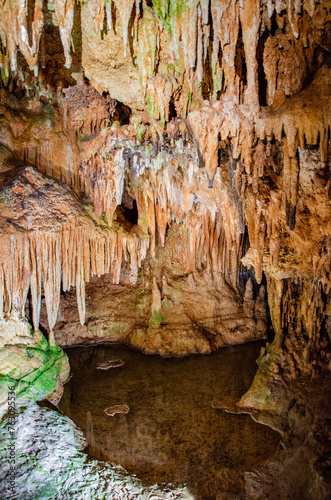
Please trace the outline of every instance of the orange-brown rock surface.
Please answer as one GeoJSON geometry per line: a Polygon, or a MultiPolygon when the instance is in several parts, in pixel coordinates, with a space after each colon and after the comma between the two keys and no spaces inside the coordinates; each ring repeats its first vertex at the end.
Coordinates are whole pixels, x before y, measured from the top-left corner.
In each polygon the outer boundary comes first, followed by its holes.
{"type": "Polygon", "coordinates": [[[156,0],[96,1],[79,2],[54,0],[48,4],[3,0],[0,6],[0,228],[1,232],[0,307],[4,321],[27,314],[36,329],[41,325],[52,332],[60,344],[121,340],[146,351],[168,355],[211,351],[219,346],[263,337],[272,329],[275,337],[260,359],[259,370],[252,387],[240,404],[246,408],[277,412],[277,386],[291,383],[300,377],[319,376],[330,369],[331,172],[330,167],[331,8],[327,1],[233,0],[156,0]]]}

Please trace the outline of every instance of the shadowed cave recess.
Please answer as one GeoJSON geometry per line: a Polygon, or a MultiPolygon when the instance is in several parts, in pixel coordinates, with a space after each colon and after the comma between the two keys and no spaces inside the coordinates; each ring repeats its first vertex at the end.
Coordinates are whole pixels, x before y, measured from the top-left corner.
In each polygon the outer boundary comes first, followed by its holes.
{"type": "Polygon", "coordinates": [[[0,423],[0,499],[71,499],[328,500],[331,492],[331,299],[331,136],[331,3],[327,0],[1,0],[0,5],[0,423]]]}

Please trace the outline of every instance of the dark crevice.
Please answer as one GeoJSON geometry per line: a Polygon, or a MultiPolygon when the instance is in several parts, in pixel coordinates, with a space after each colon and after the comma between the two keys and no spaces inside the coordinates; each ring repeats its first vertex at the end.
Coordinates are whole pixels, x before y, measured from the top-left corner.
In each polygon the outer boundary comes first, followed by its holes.
{"type": "Polygon", "coordinates": [[[128,38],[127,57],[129,54],[129,50],[131,55],[134,64],[135,64],[135,60],[134,39],[134,35],[131,33],[134,33],[135,29],[135,24],[136,10],[135,5],[131,13],[128,29],[128,38]]]}
{"type": "Polygon", "coordinates": [[[265,43],[269,35],[269,31],[265,31],[260,37],[259,40],[256,53],[256,57],[258,64],[258,82],[259,102],[260,106],[267,106],[267,82],[263,64],[263,56],[265,43]]]}
{"type": "MultiPolygon", "coordinates": [[[[222,163],[228,163],[231,152],[229,149],[229,147],[219,147],[218,150],[218,167],[220,167],[222,163]]],[[[219,137],[219,146],[221,142],[220,136],[219,137]]],[[[223,142],[225,142],[224,140],[223,142]]]]}
{"type": "Polygon", "coordinates": [[[121,125],[126,125],[130,123],[130,118],[132,114],[131,108],[119,101],[117,101],[113,118],[114,121],[118,121],[121,125]]]}
{"type": "Polygon", "coordinates": [[[35,5],[35,0],[27,0],[27,24],[28,38],[28,42],[31,48],[33,42],[32,29],[32,25],[34,17],[35,5]]]}
{"type": "Polygon", "coordinates": [[[214,35],[212,19],[210,9],[209,10],[209,16],[208,23],[210,27],[210,37],[209,35],[210,42],[208,45],[206,56],[203,62],[203,79],[201,83],[201,88],[202,98],[208,100],[213,94],[213,86],[212,69],[212,65],[211,63],[212,59],[212,55],[213,39],[214,35]]]}
{"type": "Polygon", "coordinates": [[[177,114],[173,98],[170,102],[169,107],[169,122],[173,119],[177,117],[177,114]]]}
{"type": "Polygon", "coordinates": [[[125,189],[122,196],[122,200],[121,205],[117,207],[114,218],[122,225],[127,229],[130,229],[134,225],[138,225],[138,212],[136,200],[130,195],[126,189],[125,189]]]}
{"type": "Polygon", "coordinates": [[[279,28],[278,27],[276,15],[275,11],[271,19],[271,28],[270,32],[271,36],[275,36],[275,35],[279,28]]]}
{"type": "Polygon", "coordinates": [[[241,23],[239,21],[239,29],[236,48],[235,61],[235,70],[236,74],[240,79],[241,80],[244,87],[247,85],[247,68],[246,64],[244,47],[241,23]]]}
{"type": "Polygon", "coordinates": [[[107,36],[108,32],[108,25],[106,12],[106,8],[104,5],[104,15],[102,27],[100,34],[101,35],[101,39],[104,40],[104,37],[107,36]]]}
{"type": "Polygon", "coordinates": [[[137,225],[138,221],[138,211],[137,207],[136,200],[133,200],[132,207],[133,208],[129,208],[126,206],[121,205],[121,208],[124,216],[127,221],[134,225],[137,225]]]}
{"type": "Polygon", "coordinates": [[[242,27],[239,21],[239,29],[236,47],[235,62],[235,71],[240,80],[239,98],[239,102],[242,103],[244,102],[244,92],[247,85],[247,67],[246,63],[244,46],[242,32],[242,27]]]}

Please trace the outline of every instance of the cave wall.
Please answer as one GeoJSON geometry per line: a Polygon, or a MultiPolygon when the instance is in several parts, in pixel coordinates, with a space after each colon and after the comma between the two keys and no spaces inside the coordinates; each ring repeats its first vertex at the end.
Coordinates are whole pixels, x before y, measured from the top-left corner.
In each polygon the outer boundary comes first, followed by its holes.
{"type": "Polygon", "coordinates": [[[1,228],[4,251],[1,257],[2,318],[29,316],[34,325],[52,331],[59,344],[120,339],[149,352],[169,353],[207,352],[221,345],[266,337],[269,312],[276,337],[270,352],[276,353],[274,372],[284,378],[325,368],[329,366],[330,284],[330,9],[327,2],[309,1],[161,1],[54,2],[3,2],[0,9],[1,64],[0,113],[1,143],[1,228]],[[76,287],[78,313],[70,288],[76,287]]]}

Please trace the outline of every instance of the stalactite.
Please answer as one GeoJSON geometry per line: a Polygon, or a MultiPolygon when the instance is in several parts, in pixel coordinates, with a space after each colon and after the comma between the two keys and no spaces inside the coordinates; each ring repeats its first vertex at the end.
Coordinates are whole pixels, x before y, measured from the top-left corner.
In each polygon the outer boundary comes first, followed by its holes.
{"type": "Polygon", "coordinates": [[[52,331],[57,319],[57,314],[60,300],[61,278],[61,253],[60,249],[61,245],[61,234],[47,234],[41,239],[42,243],[42,262],[43,282],[49,327],[51,331],[52,331]]]}
{"type": "Polygon", "coordinates": [[[146,94],[149,111],[151,115],[155,119],[161,119],[161,125],[164,126],[165,122],[169,121],[170,106],[170,102],[174,93],[178,90],[179,86],[175,79],[158,73],[156,76],[147,80],[146,94]]]}
{"type": "Polygon", "coordinates": [[[195,67],[196,63],[197,51],[196,43],[197,37],[197,22],[198,18],[197,13],[197,6],[199,2],[198,0],[194,0],[189,3],[188,11],[181,17],[180,22],[176,22],[175,36],[182,39],[184,49],[185,59],[185,63],[186,71],[189,75],[190,69],[195,67]]]}
{"type": "Polygon", "coordinates": [[[80,321],[82,325],[85,323],[85,284],[84,261],[84,257],[83,253],[84,253],[83,243],[84,235],[81,233],[77,235],[77,249],[76,256],[77,260],[76,283],[75,282],[76,288],[77,302],[79,314],[80,321]]]}
{"type": "Polygon", "coordinates": [[[153,78],[157,66],[160,37],[157,18],[150,9],[146,9],[144,13],[144,22],[139,25],[138,63],[140,74],[141,84],[143,96],[145,99],[147,87],[147,80],[153,78]]]}
{"type": "Polygon", "coordinates": [[[245,53],[247,64],[247,88],[245,94],[245,102],[253,106],[258,107],[259,103],[258,92],[258,82],[256,53],[259,35],[260,19],[260,0],[247,0],[243,3],[243,7],[240,11],[240,15],[243,31],[243,37],[245,53]]]}
{"type": "Polygon", "coordinates": [[[80,321],[83,325],[85,321],[85,282],[89,280],[90,274],[100,276],[105,273],[112,273],[114,283],[119,283],[123,256],[129,259],[132,285],[136,283],[138,268],[146,255],[147,247],[139,241],[136,235],[125,235],[106,228],[102,230],[88,226],[78,226],[72,223],[64,224],[60,231],[55,232],[33,231],[25,235],[13,234],[7,238],[8,244],[4,258],[0,260],[1,279],[0,284],[1,312],[5,303],[5,294],[9,299],[9,303],[5,308],[5,314],[21,315],[24,308],[29,287],[31,288],[33,322],[35,330],[39,328],[40,306],[43,283],[49,327],[52,330],[56,322],[60,299],[61,281],[63,291],[69,290],[72,286],[76,286],[77,301],[80,321]]]}
{"type": "MultiPolygon", "coordinates": [[[[213,98],[217,99],[217,93],[225,91],[233,98],[237,99],[240,77],[236,72],[235,60],[239,29],[241,23],[247,69],[247,87],[245,91],[245,101],[251,105],[258,106],[258,91],[256,50],[260,33],[264,28],[263,11],[268,15],[269,27],[275,8],[280,24],[284,22],[284,16],[279,15],[287,10],[287,22],[291,31],[290,35],[303,50],[301,39],[308,40],[305,25],[301,22],[303,11],[312,18],[315,8],[314,1],[300,0],[273,1],[268,0],[266,5],[257,0],[251,0],[240,3],[235,0],[192,0],[179,3],[174,0],[168,1],[165,7],[155,0],[152,8],[139,0],[89,0],[81,5],[81,9],[87,9],[101,35],[104,29],[105,16],[109,31],[113,29],[112,8],[116,8],[122,25],[121,35],[123,40],[124,56],[126,58],[129,41],[129,28],[135,5],[136,12],[132,35],[132,57],[137,58],[143,92],[145,96],[147,80],[155,76],[161,34],[165,27],[168,33],[168,40],[165,60],[183,60],[187,82],[191,92],[197,90],[196,85],[200,85],[204,78],[204,66],[209,48],[210,38],[210,24],[212,24],[213,35],[211,64],[213,84],[213,98]]],[[[31,32],[31,45],[29,41],[29,28],[27,20],[27,4],[22,0],[4,0],[0,8],[0,34],[3,47],[7,48],[8,54],[1,54],[1,64],[5,69],[9,57],[12,72],[17,70],[17,47],[25,57],[30,68],[38,72],[37,63],[40,39],[44,22],[41,0],[35,1],[31,32]]],[[[71,67],[71,40],[74,21],[74,0],[54,0],[54,17],[59,29],[65,57],[65,67],[71,67]]],[[[270,82],[270,97],[274,83],[270,82]]],[[[295,54],[290,46],[291,57],[295,54]]],[[[279,34],[284,40],[287,36],[279,34]]],[[[301,66],[297,68],[301,74],[301,66]]]]}
{"type": "Polygon", "coordinates": [[[129,24],[130,19],[135,2],[139,3],[140,0],[113,0],[119,12],[122,24],[123,41],[124,47],[124,57],[126,57],[127,53],[128,40],[129,24]]]}
{"type": "Polygon", "coordinates": [[[41,243],[40,236],[38,232],[31,234],[29,238],[30,248],[31,277],[31,289],[32,309],[33,325],[35,330],[37,330],[39,326],[40,314],[41,297],[42,281],[42,272],[41,251],[40,253],[41,243]]]}
{"type": "Polygon", "coordinates": [[[212,57],[214,72],[214,79],[215,91],[222,91],[223,84],[231,96],[235,96],[235,57],[237,40],[239,29],[239,4],[234,0],[224,0],[220,2],[216,0],[211,0],[211,12],[213,23],[214,35],[212,57]],[[220,46],[222,50],[222,68],[219,67],[218,62],[220,46]]]}
{"type": "Polygon", "coordinates": [[[37,69],[36,63],[38,55],[39,43],[43,25],[42,4],[42,0],[36,0],[34,7],[34,12],[31,27],[31,32],[32,46],[29,42],[29,34],[27,22],[27,3],[23,0],[19,0],[16,2],[10,2],[7,0],[0,5],[0,34],[3,45],[7,48],[9,54],[10,66],[12,71],[17,71],[17,46],[19,46],[20,50],[24,56],[31,70],[32,69],[37,69]]]}
{"type": "Polygon", "coordinates": [[[195,138],[196,138],[203,163],[201,166],[205,166],[209,179],[211,182],[214,178],[218,162],[218,139],[223,122],[223,118],[219,112],[207,105],[199,111],[194,111],[189,114],[188,119],[189,123],[192,128],[195,138]]]}
{"type": "Polygon", "coordinates": [[[107,20],[108,28],[111,29],[111,1],[107,2],[104,0],[90,0],[87,4],[87,6],[92,15],[97,28],[101,31],[103,30],[105,4],[107,11],[107,20]]]}

